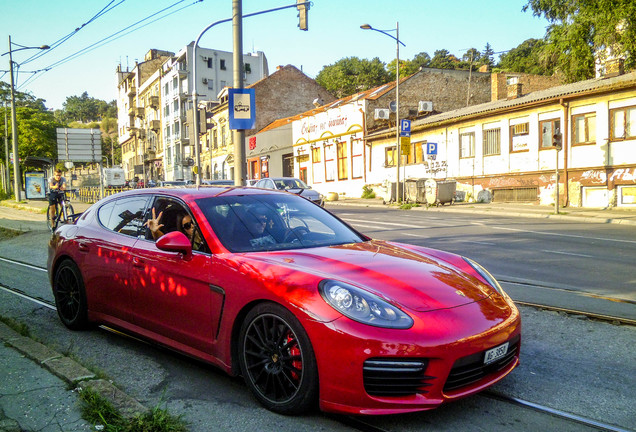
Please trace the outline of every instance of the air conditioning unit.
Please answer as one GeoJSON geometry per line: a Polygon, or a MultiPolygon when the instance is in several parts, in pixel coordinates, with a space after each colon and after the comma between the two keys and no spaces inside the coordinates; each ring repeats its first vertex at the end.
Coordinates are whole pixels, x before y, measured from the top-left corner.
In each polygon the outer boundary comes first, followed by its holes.
{"type": "Polygon", "coordinates": [[[374,118],[376,120],[388,120],[390,115],[390,110],[388,109],[375,109],[374,118]]]}
{"type": "Polygon", "coordinates": [[[419,101],[418,104],[418,111],[419,113],[426,112],[432,112],[433,110],[433,102],[431,101],[419,101]]]}
{"type": "Polygon", "coordinates": [[[207,62],[208,61],[208,57],[204,56],[202,58],[204,62],[207,62]]]}
{"type": "Polygon", "coordinates": [[[203,84],[207,84],[208,83],[208,79],[207,78],[203,78],[202,80],[203,84]]]}

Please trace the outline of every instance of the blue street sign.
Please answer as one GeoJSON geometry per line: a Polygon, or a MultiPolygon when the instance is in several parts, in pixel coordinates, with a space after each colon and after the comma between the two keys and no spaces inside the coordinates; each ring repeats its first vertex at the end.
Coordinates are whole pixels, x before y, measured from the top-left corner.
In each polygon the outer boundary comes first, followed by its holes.
{"type": "Polygon", "coordinates": [[[253,129],[255,126],[255,89],[235,89],[231,88],[228,93],[229,97],[228,108],[229,106],[229,123],[230,129],[253,129]]]}
{"type": "Polygon", "coordinates": [[[400,123],[400,136],[406,137],[410,137],[411,135],[411,121],[406,119],[402,119],[400,123]]]}
{"type": "Polygon", "coordinates": [[[436,155],[437,153],[437,143],[432,142],[428,142],[427,145],[427,150],[426,150],[428,155],[436,155]]]}

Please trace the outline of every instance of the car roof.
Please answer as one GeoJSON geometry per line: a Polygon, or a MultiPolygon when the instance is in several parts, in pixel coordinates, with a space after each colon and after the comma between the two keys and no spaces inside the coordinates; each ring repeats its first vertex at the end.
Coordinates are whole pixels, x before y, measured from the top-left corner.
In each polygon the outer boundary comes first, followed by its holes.
{"type": "Polygon", "coordinates": [[[253,195],[279,193],[286,193],[274,190],[262,189],[244,186],[238,187],[231,187],[219,185],[202,185],[198,187],[194,186],[172,187],[167,188],[159,187],[143,189],[135,189],[122,192],[109,196],[108,198],[116,196],[121,197],[136,195],[145,195],[147,194],[156,195],[160,194],[178,197],[186,201],[195,200],[201,198],[217,196],[222,195],[226,196],[253,195]]]}

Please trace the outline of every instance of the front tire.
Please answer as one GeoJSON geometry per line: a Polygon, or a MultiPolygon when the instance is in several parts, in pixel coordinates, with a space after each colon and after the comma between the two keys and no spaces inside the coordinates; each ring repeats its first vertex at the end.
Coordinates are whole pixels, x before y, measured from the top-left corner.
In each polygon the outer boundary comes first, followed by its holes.
{"type": "Polygon", "coordinates": [[[72,330],[82,330],[90,328],[90,324],[88,320],[88,310],[85,289],[80,270],[75,263],[69,260],[65,260],[57,268],[53,282],[53,292],[55,299],[56,308],[61,321],[68,328],[72,330]]]}
{"type": "Polygon", "coordinates": [[[75,213],[73,206],[69,203],[67,203],[66,206],[66,214],[67,218],[64,223],[71,224],[73,223],[73,219],[72,215],[76,214],[75,213]]]}
{"type": "Polygon", "coordinates": [[[281,414],[292,415],[304,413],[316,405],[318,394],[318,377],[316,361],[310,341],[301,324],[291,312],[279,305],[272,303],[263,303],[251,310],[243,323],[240,334],[239,358],[242,374],[247,385],[260,403],[270,410],[281,414]]]}

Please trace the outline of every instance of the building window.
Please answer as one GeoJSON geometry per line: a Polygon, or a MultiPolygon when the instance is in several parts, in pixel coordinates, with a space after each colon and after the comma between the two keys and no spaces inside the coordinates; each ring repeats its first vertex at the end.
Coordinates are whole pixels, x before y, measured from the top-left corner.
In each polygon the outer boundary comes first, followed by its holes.
{"type": "Polygon", "coordinates": [[[501,131],[499,127],[495,129],[488,129],[483,132],[484,152],[484,156],[497,155],[501,154],[500,143],[501,131]]]}
{"type": "Polygon", "coordinates": [[[351,143],[351,152],[352,178],[362,178],[364,173],[363,140],[353,140],[351,143]]]}
{"type": "Polygon", "coordinates": [[[347,146],[346,142],[338,142],[337,145],[338,172],[338,180],[347,180],[348,178],[347,150],[347,146]]]}
{"type": "Polygon", "coordinates": [[[636,107],[628,107],[610,110],[610,122],[611,134],[610,138],[613,140],[617,140],[632,139],[636,138],[636,107]]]}
{"type": "Polygon", "coordinates": [[[405,164],[415,164],[423,162],[423,157],[422,148],[427,144],[417,143],[411,143],[409,146],[410,150],[408,154],[402,154],[403,160],[405,159],[405,164]]]}
{"type": "Polygon", "coordinates": [[[174,100],[173,103],[173,114],[176,116],[180,115],[179,114],[179,102],[178,100],[174,100]]]}
{"type": "Polygon", "coordinates": [[[176,77],[174,77],[172,81],[172,86],[174,91],[178,90],[178,78],[176,77]]]}
{"type": "Polygon", "coordinates": [[[220,131],[221,135],[221,146],[224,147],[225,147],[227,143],[226,142],[225,126],[222,126],[220,131]]]}
{"type": "Polygon", "coordinates": [[[226,70],[226,61],[224,59],[220,59],[220,69],[222,70],[226,70]]]}
{"type": "Polygon", "coordinates": [[[333,144],[325,144],[325,171],[326,181],[335,181],[335,173],[336,169],[335,162],[334,157],[335,159],[335,150],[333,144]]]}
{"type": "Polygon", "coordinates": [[[313,165],[312,166],[312,171],[313,183],[317,183],[322,181],[320,173],[320,169],[322,160],[321,147],[317,146],[311,149],[312,161],[313,165]]]}
{"type": "Polygon", "coordinates": [[[465,158],[474,157],[475,145],[475,135],[474,131],[469,133],[464,133],[460,134],[460,158],[465,158]]]}
{"type": "Polygon", "coordinates": [[[207,67],[209,68],[213,68],[214,65],[213,62],[214,59],[211,57],[210,56],[207,60],[207,67]]]}
{"type": "Polygon", "coordinates": [[[588,114],[575,115],[572,120],[573,128],[573,144],[588,144],[596,142],[596,113],[586,113],[588,114]]]}
{"type": "Polygon", "coordinates": [[[208,90],[214,90],[214,83],[212,79],[208,79],[207,82],[207,86],[208,90]]]}
{"type": "Polygon", "coordinates": [[[167,96],[169,93],[169,83],[166,83],[164,87],[164,94],[167,96]]]}
{"type": "Polygon", "coordinates": [[[549,148],[553,148],[554,135],[560,133],[560,120],[556,119],[539,122],[540,124],[541,137],[540,148],[542,149],[549,148]]]}
{"type": "Polygon", "coordinates": [[[391,167],[395,166],[396,162],[396,146],[391,146],[393,147],[389,147],[385,148],[385,167],[391,167]]]}
{"type": "Polygon", "coordinates": [[[245,69],[245,73],[248,74],[252,73],[251,66],[249,63],[245,63],[244,65],[245,69]]]}
{"type": "Polygon", "coordinates": [[[529,123],[519,123],[521,124],[511,125],[510,128],[510,152],[528,151],[529,133],[529,123]]]}
{"type": "Polygon", "coordinates": [[[213,139],[213,149],[217,149],[218,147],[217,129],[215,127],[211,132],[213,139]]]}

